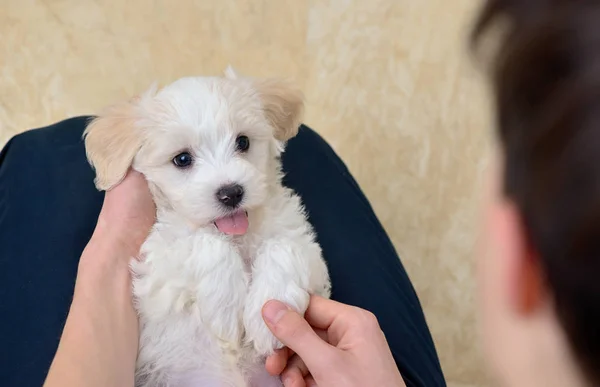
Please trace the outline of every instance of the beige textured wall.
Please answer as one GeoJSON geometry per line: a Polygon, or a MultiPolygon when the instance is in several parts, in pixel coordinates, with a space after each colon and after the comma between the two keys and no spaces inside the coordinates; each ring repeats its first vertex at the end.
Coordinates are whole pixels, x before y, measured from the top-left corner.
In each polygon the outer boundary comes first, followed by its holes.
{"type": "Polygon", "coordinates": [[[456,386],[480,386],[485,382],[476,341],[472,252],[475,241],[478,191],[488,154],[488,113],[480,78],[465,53],[464,36],[478,4],[476,0],[92,0],[0,0],[0,146],[15,133],[74,115],[92,113],[102,106],[146,88],[152,81],[168,82],[185,75],[218,74],[230,63],[240,71],[253,76],[292,76],[304,89],[308,98],[307,123],[323,134],[343,157],[366,192],[397,247],[419,293],[450,384],[456,386]]]}

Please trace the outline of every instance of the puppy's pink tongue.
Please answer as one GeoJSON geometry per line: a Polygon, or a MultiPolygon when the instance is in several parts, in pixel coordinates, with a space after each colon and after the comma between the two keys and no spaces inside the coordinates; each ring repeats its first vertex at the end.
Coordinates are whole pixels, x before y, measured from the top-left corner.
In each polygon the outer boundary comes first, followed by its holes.
{"type": "Polygon", "coordinates": [[[215,224],[218,229],[225,234],[234,235],[242,235],[246,233],[249,225],[248,219],[247,215],[245,211],[240,211],[231,215],[215,220],[215,224]]]}

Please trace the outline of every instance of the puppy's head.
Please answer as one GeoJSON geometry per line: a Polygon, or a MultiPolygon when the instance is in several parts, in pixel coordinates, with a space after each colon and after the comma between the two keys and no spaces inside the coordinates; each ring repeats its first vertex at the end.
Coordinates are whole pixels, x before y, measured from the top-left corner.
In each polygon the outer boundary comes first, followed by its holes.
{"type": "Polygon", "coordinates": [[[96,186],[102,190],[107,190],[120,182],[131,166],[146,176],[160,210],[174,211],[199,226],[215,223],[222,232],[230,234],[243,234],[248,226],[247,211],[262,206],[268,198],[270,185],[278,183],[279,164],[277,160],[283,144],[297,133],[304,107],[302,93],[285,81],[269,79],[263,80],[241,78],[228,69],[225,77],[202,77],[181,79],[159,91],[153,89],[129,101],[109,107],[90,123],[84,136],[88,158],[96,171],[96,186]]]}

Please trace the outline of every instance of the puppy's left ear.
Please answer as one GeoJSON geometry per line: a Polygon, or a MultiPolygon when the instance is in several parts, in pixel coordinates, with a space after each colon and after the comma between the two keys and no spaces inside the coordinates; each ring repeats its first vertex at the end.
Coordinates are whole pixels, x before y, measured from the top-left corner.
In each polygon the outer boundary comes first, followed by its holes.
{"type": "Polygon", "coordinates": [[[274,130],[274,135],[277,140],[284,142],[295,136],[298,132],[304,113],[304,95],[294,84],[285,80],[277,79],[255,80],[255,86],[262,103],[265,115],[274,130]]]}

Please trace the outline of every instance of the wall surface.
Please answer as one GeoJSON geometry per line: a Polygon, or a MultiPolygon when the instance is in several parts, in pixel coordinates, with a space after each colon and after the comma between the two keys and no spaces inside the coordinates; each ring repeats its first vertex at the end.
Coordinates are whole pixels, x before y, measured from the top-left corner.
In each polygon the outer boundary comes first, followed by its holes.
{"type": "Polygon", "coordinates": [[[156,80],[162,85],[184,75],[219,75],[228,64],[250,76],[287,76],[296,80],[306,93],[308,103],[306,123],[321,133],[340,153],[363,188],[393,240],[421,298],[450,386],[482,386],[485,382],[477,340],[474,309],[475,291],[473,256],[477,227],[478,192],[488,158],[489,112],[480,77],[466,53],[465,36],[478,4],[477,0],[165,0],[1,0],[0,11],[0,146],[16,133],[75,115],[93,113],[103,106],[143,90],[156,80]]]}

